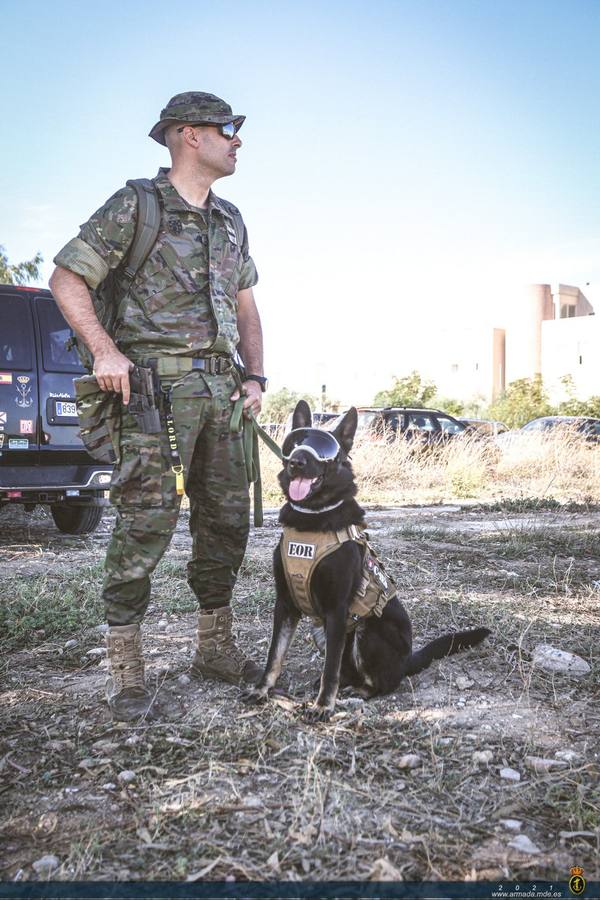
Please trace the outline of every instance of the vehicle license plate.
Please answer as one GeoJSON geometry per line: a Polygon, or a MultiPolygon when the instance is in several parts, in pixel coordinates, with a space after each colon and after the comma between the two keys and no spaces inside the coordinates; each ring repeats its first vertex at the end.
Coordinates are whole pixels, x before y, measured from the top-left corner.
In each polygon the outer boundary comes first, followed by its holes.
{"type": "Polygon", "coordinates": [[[57,417],[77,417],[77,410],[75,402],[60,401],[57,400],[55,406],[55,413],[57,417]]]}

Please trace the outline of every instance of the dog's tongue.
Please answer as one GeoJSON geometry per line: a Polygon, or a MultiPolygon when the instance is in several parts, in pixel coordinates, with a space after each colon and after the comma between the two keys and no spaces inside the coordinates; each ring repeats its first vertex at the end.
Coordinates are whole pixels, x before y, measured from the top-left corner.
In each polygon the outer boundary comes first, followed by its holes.
{"type": "Polygon", "coordinates": [[[295,501],[303,500],[309,493],[314,479],[298,477],[290,481],[289,490],[290,498],[295,501]]]}

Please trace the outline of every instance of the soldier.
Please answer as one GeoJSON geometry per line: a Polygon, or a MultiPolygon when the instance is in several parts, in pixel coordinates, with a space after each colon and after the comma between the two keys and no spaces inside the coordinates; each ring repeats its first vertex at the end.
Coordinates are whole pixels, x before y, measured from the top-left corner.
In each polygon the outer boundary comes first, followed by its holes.
{"type": "Polygon", "coordinates": [[[151,697],[145,685],[140,626],[150,599],[150,576],[168,546],[176,526],[181,498],[171,466],[173,451],[164,428],[160,434],[142,434],[127,407],[130,395],[129,373],[135,363],[156,369],[164,396],[163,415],[171,412],[175,425],[176,453],[182,464],[190,507],[190,529],[194,544],[187,577],[200,605],[197,642],[191,673],[235,682],[256,680],[262,670],[237,648],[232,633],[231,595],[246,546],[249,527],[249,496],[241,435],[228,429],[233,402],[245,393],[244,411],[258,414],[266,381],[263,375],[262,331],[252,290],[259,277],[249,252],[247,233],[237,207],[213,194],[210,186],[219,178],[233,174],[241,142],[238,133],[245,117],[233,114],[230,105],[210,93],[188,92],[171,98],[149,136],[170,150],[171,169],[161,169],[153,181],[160,200],[161,218],[157,241],[129,287],[122,287],[114,333],[108,334],[98,321],[90,294],[114,269],[118,285],[135,231],[137,204],[135,189],[128,186],[118,191],[82,226],[79,234],[57,254],[50,287],[67,321],[91,351],[99,388],[123,395],[120,446],[111,486],[111,500],[118,514],[106,558],[103,596],[109,629],[107,635],[109,674],[106,693],[114,718],[131,719],[147,711],[151,697]],[[237,349],[248,373],[242,385],[231,361],[237,349]]]}

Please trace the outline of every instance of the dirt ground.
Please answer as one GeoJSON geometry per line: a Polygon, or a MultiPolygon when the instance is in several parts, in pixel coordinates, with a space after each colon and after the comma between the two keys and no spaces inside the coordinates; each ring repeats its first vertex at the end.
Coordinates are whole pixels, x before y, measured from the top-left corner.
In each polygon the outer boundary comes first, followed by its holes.
{"type": "MultiPolygon", "coordinates": [[[[259,709],[242,703],[238,687],[187,679],[196,622],[185,580],[185,564],[190,544],[185,513],[167,555],[156,574],[153,600],[143,629],[149,676],[157,698],[149,719],[134,726],[112,723],[103,701],[103,633],[95,626],[48,635],[43,628],[4,650],[0,671],[0,874],[1,880],[353,880],[568,880],[570,866],[581,865],[588,880],[598,879],[600,842],[598,756],[600,730],[599,683],[600,513],[599,509],[496,511],[471,505],[369,510],[369,532],[413,619],[416,646],[448,630],[484,623],[494,632],[481,648],[444,660],[402,685],[396,694],[367,702],[345,695],[332,722],[314,726],[302,720],[302,703],[310,696],[321,662],[303,621],[290,651],[284,692],[259,709]],[[587,674],[549,672],[533,663],[534,648],[542,643],[578,655],[592,667],[587,674]],[[32,865],[46,855],[56,857],[46,868],[32,865]]],[[[66,578],[79,579],[82,593],[96,594],[111,523],[110,513],[95,534],[80,539],[59,534],[47,515],[11,509],[0,517],[0,577],[5,601],[20,583],[58,604],[66,578]]],[[[241,644],[258,659],[267,656],[273,596],[270,558],[278,536],[275,510],[267,512],[264,528],[254,529],[235,595],[241,644]]]]}

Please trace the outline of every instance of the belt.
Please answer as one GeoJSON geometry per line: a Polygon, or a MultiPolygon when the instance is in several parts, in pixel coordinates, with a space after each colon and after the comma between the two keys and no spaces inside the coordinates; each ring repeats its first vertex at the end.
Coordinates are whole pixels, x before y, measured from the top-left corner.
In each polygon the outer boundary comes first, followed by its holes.
{"type": "Polygon", "coordinates": [[[200,370],[212,375],[229,373],[233,368],[233,362],[230,356],[186,357],[175,356],[145,359],[143,365],[149,366],[155,370],[158,376],[169,377],[184,375],[194,370],[200,370]]]}

